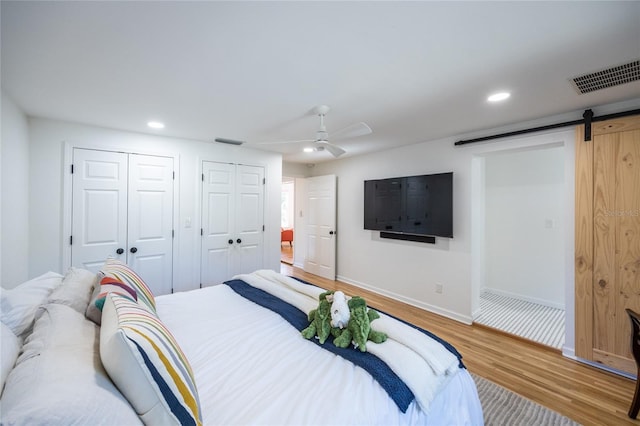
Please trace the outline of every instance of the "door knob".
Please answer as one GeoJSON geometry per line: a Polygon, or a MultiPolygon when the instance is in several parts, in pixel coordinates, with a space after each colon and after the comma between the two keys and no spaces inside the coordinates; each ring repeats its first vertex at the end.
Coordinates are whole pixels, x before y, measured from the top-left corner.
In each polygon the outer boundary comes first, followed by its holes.
{"type": "Polygon", "coordinates": [[[236,241],[239,245],[242,241],[239,237],[236,241]]]}
{"type": "Polygon", "coordinates": [[[117,254],[120,255],[124,253],[124,249],[122,248],[118,248],[116,251],[117,254]]]}
{"type": "Polygon", "coordinates": [[[132,247],[130,250],[131,253],[135,253],[137,252],[137,248],[136,247],[132,247]]]}
{"type": "Polygon", "coordinates": [[[231,239],[229,239],[228,242],[228,244],[233,244],[233,240],[231,239]]]}

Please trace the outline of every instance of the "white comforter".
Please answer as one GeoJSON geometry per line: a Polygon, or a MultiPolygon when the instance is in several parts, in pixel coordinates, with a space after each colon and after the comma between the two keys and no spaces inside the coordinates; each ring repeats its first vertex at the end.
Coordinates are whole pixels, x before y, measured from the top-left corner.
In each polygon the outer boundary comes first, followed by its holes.
{"type": "MultiPolygon", "coordinates": [[[[380,385],[365,370],[303,338],[298,331],[276,313],[261,307],[237,294],[224,284],[199,290],[156,297],[158,314],[175,336],[192,365],[203,410],[204,424],[281,424],[382,425],[405,424],[448,425],[479,425],[483,423],[482,412],[473,380],[465,369],[451,375],[436,396],[428,402],[428,412],[422,409],[417,401],[411,403],[406,413],[402,413],[380,385]]],[[[279,290],[285,298],[303,300],[299,291],[282,285],[279,290]]],[[[319,290],[305,285],[306,289],[314,294],[319,290]]],[[[415,371],[414,375],[423,377],[424,371],[415,371]]]]}

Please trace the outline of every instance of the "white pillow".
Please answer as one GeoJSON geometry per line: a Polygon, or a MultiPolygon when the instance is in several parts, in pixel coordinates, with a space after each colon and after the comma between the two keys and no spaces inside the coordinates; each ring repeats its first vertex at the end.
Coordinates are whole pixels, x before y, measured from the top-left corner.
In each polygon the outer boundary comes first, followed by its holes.
{"type": "Polygon", "coordinates": [[[7,376],[14,366],[22,345],[21,339],[16,336],[5,324],[0,322],[0,347],[1,351],[0,356],[1,365],[0,388],[0,395],[1,395],[7,376]]]}
{"type": "Polygon", "coordinates": [[[48,303],[54,303],[66,305],[83,314],[86,310],[90,300],[97,278],[96,274],[87,270],[73,267],[71,267],[65,275],[60,286],[53,290],[48,300],[48,303]]]}
{"type": "Polygon", "coordinates": [[[72,308],[59,304],[44,305],[41,316],[34,323],[33,332],[25,341],[24,349],[27,356],[21,355],[16,365],[7,378],[1,402],[2,406],[0,423],[4,425],[22,424],[45,425],[135,425],[140,424],[139,418],[128,402],[112,383],[102,365],[99,356],[99,327],[72,308]]]}
{"type": "Polygon", "coordinates": [[[0,296],[0,303],[1,309],[0,316],[0,320],[11,329],[16,336],[20,336],[27,331],[31,329],[36,311],[40,305],[45,303],[52,290],[59,286],[62,281],[62,275],[52,272],[48,272],[40,276],[21,284],[13,289],[2,289],[0,296]]]}

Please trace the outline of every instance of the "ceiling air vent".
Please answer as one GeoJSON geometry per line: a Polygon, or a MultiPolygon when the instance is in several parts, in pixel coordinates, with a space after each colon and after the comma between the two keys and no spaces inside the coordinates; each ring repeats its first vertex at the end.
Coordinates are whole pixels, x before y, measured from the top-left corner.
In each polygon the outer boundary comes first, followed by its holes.
{"type": "Polygon", "coordinates": [[[631,82],[640,80],[640,59],[632,62],[618,66],[577,77],[570,79],[580,94],[583,94],[631,82]]]}

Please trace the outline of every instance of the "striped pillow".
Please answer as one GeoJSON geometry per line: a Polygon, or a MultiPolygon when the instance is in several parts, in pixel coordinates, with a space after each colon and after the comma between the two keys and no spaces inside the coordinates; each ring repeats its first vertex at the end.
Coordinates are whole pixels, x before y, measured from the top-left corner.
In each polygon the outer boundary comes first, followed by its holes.
{"type": "Polygon", "coordinates": [[[108,258],[101,270],[105,275],[115,278],[124,283],[129,285],[136,290],[139,303],[147,307],[155,313],[156,311],[155,299],[151,291],[145,282],[126,264],[116,259],[108,258]]]}
{"type": "Polygon", "coordinates": [[[130,403],[145,424],[165,424],[202,425],[202,420],[198,395],[192,370],[184,354],[171,334],[161,322],[157,316],[125,297],[111,293],[105,298],[100,335],[100,354],[103,365],[113,381],[130,403]]]}
{"type": "MultiPolygon", "coordinates": [[[[103,277],[95,288],[85,312],[85,316],[96,324],[100,325],[103,307],[107,294],[111,292],[125,296],[132,300],[137,302],[138,299],[136,290],[130,286],[112,277],[103,277]]],[[[102,272],[97,275],[102,276],[102,272]]]]}

